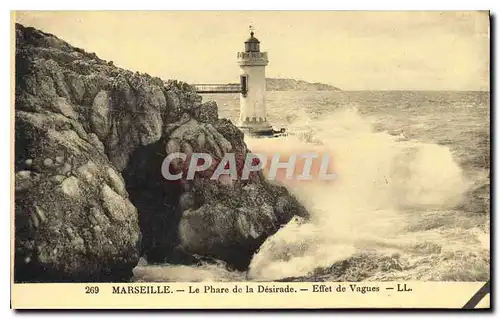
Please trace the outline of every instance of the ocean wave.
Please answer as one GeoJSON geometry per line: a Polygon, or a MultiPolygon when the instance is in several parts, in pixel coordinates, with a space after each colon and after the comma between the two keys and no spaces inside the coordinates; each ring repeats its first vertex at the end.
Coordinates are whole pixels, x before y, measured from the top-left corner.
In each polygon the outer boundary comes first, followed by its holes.
{"type": "MultiPolygon", "coordinates": [[[[333,182],[317,181],[305,184],[284,181],[292,192],[304,203],[311,213],[311,220],[287,225],[266,241],[254,257],[250,266],[249,277],[254,280],[272,280],[305,276],[314,277],[318,269],[325,269],[364,254],[368,250],[373,258],[388,258],[397,253],[401,270],[392,270],[414,279],[423,279],[419,263],[435,265],[440,272],[425,280],[438,280],[446,278],[449,267],[437,267],[439,262],[445,263],[442,255],[453,249],[453,254],[475,258],[478,251],[488,251],[484,247],[470,244],[478,242],[477,237],[488,235],[487,230],[476,227],[474,232],[465,231],[445,218],[447,211],[464,206],[474,181],[467,179],[461,167],[447,146],[406,139],[383,132],[374,132],[372,121],[360,115],[356,108],[343,108],[314,121],[302,114],[299,121],[290,124],[291,135],[286,138],[277,140],[248,139],[247,143],[252,151],[269,150],[280,153],[303,152],[313,145],[332,155],[338,179],[333,182]],[[464,237],[453,237],[459,243],[456,247],[449,243],[449,239],[442,230],[446,223],[465,233],[464,237]],[[424,262],[416,257],[432,256],[433,262],[424,262]],[[437,251],[418,249],[422,245],[426,247],[440,247],[437,251]]],[[[466,215],[464,211],[459,211],[457,218],[479,224],[485,224],[485,217],[474,220],[466,215]]],[[[384,269],[358,280],[383,277],[384,269]]],[[[484,277],[484,271],[479,271],[480,275],[462,276],[478,280],[484,277]]],[[[470,261],[464,257],[462,268],[470,261]]],[[[478,253],[481,260],[486,255],[478,253]]],[[[387,280],[397,277],[386,276],[387,280]]],[[[459,258],[452,263],[460,263],[459,258]]]]}

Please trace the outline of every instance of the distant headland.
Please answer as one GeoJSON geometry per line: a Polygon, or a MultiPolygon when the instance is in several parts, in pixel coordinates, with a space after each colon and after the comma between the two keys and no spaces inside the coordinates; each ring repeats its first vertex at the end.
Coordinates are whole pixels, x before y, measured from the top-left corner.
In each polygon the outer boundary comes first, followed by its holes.
{"type": "MultiPolygon", "coordinates": [[[[269,91],[341,91],[341,89],[337,87],[328,84],[320,83],[314,82],[316,83],[307,82],[302,80],[298,80],[285,78],[266,78],[266,90],[269,91]]],[[[231,83],[228,85],[240,85],[237,83],[231,83]]]]}
{"type": "Polygon", "coordinates": [[[284,78],[266,78],[266,87],[267,91],[340,91],[341,89],[337,87],[328,84],[320,83],[312,83],[301,80],[290,79],[284,78]]]}

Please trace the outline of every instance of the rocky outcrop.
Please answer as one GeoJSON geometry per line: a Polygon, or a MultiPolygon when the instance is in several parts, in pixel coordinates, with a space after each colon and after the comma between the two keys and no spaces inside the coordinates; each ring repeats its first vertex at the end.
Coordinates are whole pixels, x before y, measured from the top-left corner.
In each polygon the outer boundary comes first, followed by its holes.
{"type": "Polygon", "coordinates": [[[211,181],[204,172],[198,172],[193,180],[168,181],[161,174],[162,161],[170,152],[207,152],[218,160],[228,151],[243,159],[248,151],[241,132],[227,120],[217,118],[217,105],[213,102],[201,103],[201,99],[188,84],[175,81],[168,81],[118,68],[92,54],[72,46],[52,35],[16,24],[15,163],[15,281],[99,281],[128,280],[141,255],[145,255],[150,262],[173,262],[192,263],[202,258],[222,259],[238,269],[244,269],[261,243],[294,215],[308,215],[302,206],[282,187],[270,184],[258,173],[249,180],[211,181]]]}
{"type": "Polygon", "coordinates": [[[175,143],[181,147],[181,151],[187,154],[205,152],[212,154],[214,161],[209,170],[199,173],[193,180],[184,182],[184,191],[180,198],[179,208],[182,212],[179,224],[179,248],[187,252],[221,259],[241,270],[247,268],[254,253],[268,236],[276,232],[281,225],[285,224],[295,215],[306,216],[305,209],[282,187],[269,184],[257,171],[247,180],[240,179],[247,150],[241,132],[228,121],[222,120],[213,124],[193,122],[180,127],[170,134],[170,147],[175,143]],[[232,178],[228,175],[223,175],[216,181],[210,179],[224,154],[229,152],[233,153],[236,159],[237,175],[232,178]]]}
{"type": "MultiPolygon", "coordinates": [[[[164,137],[158,142],[139,149],[133,155],[128,166],[123,172],[132,200],[140,212],[141,230],[143,228],[144,252],[149,262],[189,263],[198,260],[192,256],[202,256],[204,260],[216,259],[225,261],[236,269],[242,270],[247,268],[254,253],[268,236],[276,232],[280,226],[287,223],[294,215],[307,216],[305,209],[282,187],[268,183],[261,174],[253,173],[247,181],[238,175],[233,179],[223,176],[217,180],[210,179],[224,154],[229,152],[235,154],[238,172],[241,172],[244,158],[248,152],[241,132],[227,120],[214,120],[210,123],[185,115],[180,121],[168,124],[165,129],[164,137]],[[212,165],[205,171],[196,173],[192,180],[183,178],[177,181],[167,181],[158,171],[165,157],[172,152],[181,152],[189,157],[194,153],[209,153],[213,159],[212,165]]],[[[200,113],[208,112],[213,106],[212,102],[200,106],[200,113]]],[[[179,169],[186,168],[189,159],[179,169]]]]}
{"type": "Polygon", "coordinates": [[[16,280],[54,280],[63,281],[76,279],[83,280],[121,280],[130,276],[130,270],[138,259],[139,228],[137,222],[137,210],[129,201],[124,182],[118,171],[108,160],[101,142],[93,133],[87,133],[77,121],[64,115],[51,112],[38,113],[16,110],[15,206],[16,280]]]}

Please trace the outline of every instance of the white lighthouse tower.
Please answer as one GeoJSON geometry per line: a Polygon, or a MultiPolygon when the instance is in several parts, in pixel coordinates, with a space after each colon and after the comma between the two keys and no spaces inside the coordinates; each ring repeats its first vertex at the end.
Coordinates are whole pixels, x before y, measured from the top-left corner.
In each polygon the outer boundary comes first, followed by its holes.
{"type": "Polygon", "coordinates": [[[272,134],[273,130],[271,126],[267,121],[265,100],[266,84],[265,68],[269,62],[267,52],[260,52],[260,43],[258,39],[254,37],[254,33],[252,30],[249,38],[245,43],[245,51],[237,54],[238,61],[241,71],[240,79],[241,83],[242,91],[240,95],[240,113],[238,125],[240,129],[253,135],[265,135],[272,134]]]}

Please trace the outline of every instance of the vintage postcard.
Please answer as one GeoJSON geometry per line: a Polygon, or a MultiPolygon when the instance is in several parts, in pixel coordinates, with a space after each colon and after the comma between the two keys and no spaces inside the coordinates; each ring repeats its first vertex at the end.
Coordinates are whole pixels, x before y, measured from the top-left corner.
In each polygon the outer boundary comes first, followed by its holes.
{"type": "Polygon", "coordinates": [[[404,12],[334,11],[19,11],[12,13],[12,109],[13,133],[12,179],[11,306],[16,309],[119,308],[126,309],[490,309],[490,243],[490,15],[488,11],[412,11],[404,12]]]}

